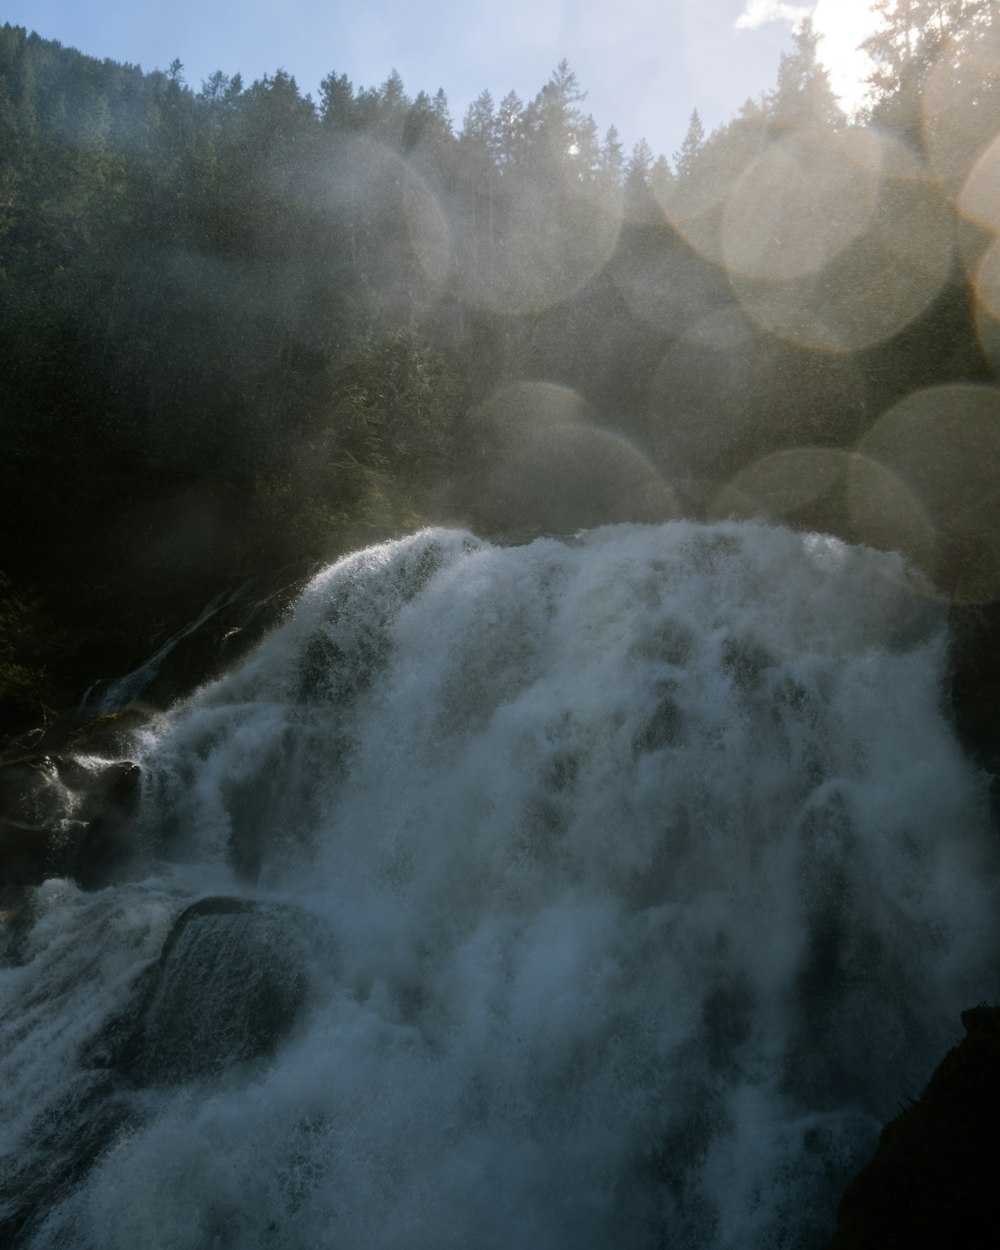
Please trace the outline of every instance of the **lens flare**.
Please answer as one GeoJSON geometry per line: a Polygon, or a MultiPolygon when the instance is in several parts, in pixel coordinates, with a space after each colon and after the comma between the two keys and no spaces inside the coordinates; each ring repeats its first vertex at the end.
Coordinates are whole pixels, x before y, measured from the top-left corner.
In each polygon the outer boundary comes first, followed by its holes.
{"type": "Polygon", "coordinates": [[[997,519],[1000,514],[1000,489],[995,489],[992,494],[982,498],[960,513],[957,520],[964,543],[972,555],[957,567],[954,583],[953,597],[957,603],[969,605],[990,603],[1000,597],[1000,538],[997,533],[997,519]]]}
{"type": "Polygon", "coordinates": [[[602,269],[615,251],[622,223],[622,194],[618,187],[603,193],[566,181],[546,186],[536,178],[519,178],[513,175],[505,178],[487,203],[456,208],[457,290],[464,302],[496,312],[514,315],[541,312],[560,303],[580,289],[602,269]]]}
{"type": "Polygon", "coordinates": [[[849,500],[859,539],[872,545],[897,547],[922,567],[941,589],[961,603],[985,603],[1000,596],[1000,533],[996,525],[1000,495],[1000,390],[990,386],[946,385],[915,392],[884,414],[863,439],[850,471],[849,500]]]}
{"type": "Polygon", "coordinates": [[[1000,231],[1000,133],[980,155],[965,181],[956,201],[957,210],[966,218],[995,233],[1000,231]]]}
{"type": "Polygon", "coordinates": [[[673,493],[646,456],[619,434],[591,426],[583,400],[576,392],[556,384],[535,381],[518,383],[501,389],[476,410],[474,421],[493,444],[493,467],[477,511],[486,527],[521,533],[566,533],[602,524],[666,520],[678,515],[673,493]]]}
{"type": "Polygon", "coordinates": [[[978,33],[976,38],[963,45],[945,43],[934,65],[925,77],[920,95],[923,145],[934,173],[950,195],[958,196],[981,155],[1000,132],[1000,26],[991,31],[978,33]]]}
{"type": "Polygon", "coordinates": [[[332,228],[346,233],[346,253],[357,276],[365,276],[377,300],[381,330],[387,334],[430,315],[438,304],[451,270],[452,246],[447,219],[437,198],[424,179],[398,154],[382,144],[362,136],[350,136],[338,145],[319,180],[299,194],[307,195],[313,207],[328,219],[332,228]]]}
{"type": "Polygon", "coordinates": [[[767,332],[805,347],[834,352],[849,352],[866,348],[893,336],[921,314],[941,291],[950,273],[953,251],[953,221],[950,207],[941,190],[915,156],[898,141],[884,136],[871,136],[878,152],[864,142],[854,146],[855,154],[863,159],[862,169],[879,169],[877,195],[863,232],[847,242],[848,228],[841,233],[846,245],[820,269],[782,280],[731,273],[732,287],[746,313],[767,332]]]}
{"type": "Polygon", "coordinates": [[[729,273],[776,282],[788,282],[820,271],[867,231],[876,207],[881,168],[880,154],[875,137],[859,129],[840,133],[820,128],[797,131],[767,147],[749,166],[730,191],[723,210],[721,243],[724,263],[729,273]]]}
{"type": "Polygon", "coordinates": [[[761,122],[743,119],[734,123],[720,134],[712,136],[712,141],[700,152],[696,175],[679,178],[659,190],[658,199],[663,215],[697,252],[707,259],[721,265],[725,262],[722,223],[727,202],[746,171],[767,151],[769,143],[767,127],[761,122]]]}
{"type": "Polygon", "coordinates": [[[538,532],[560,534],[607,524],[665,521],[678,516],[674,495],[645,455],[623,437],[612,432],[577,423],[543,424],[530,432],[495,469],[488,486],[492,506],[508,517],[528,519],[528,527],[538,532]]]}
{"type": "Polygon", "coordinates": [[[992,366],[994,372],[1000,375],[1000,313],[994,315],[983,300],[978,300],[976,310],[976,331],[981,349],[985,358],[992,366]]]}
{"type": "Polygon", "coordinates": [[[933,581],[938,578],[940,552],[934,525],[921,499],[890,467],[861,453],[850,456],[847,474],[847,503],[854,541],[876,549],[900,551],[933,581]]]}
{"type": "Polygon", "coordinates": [[[838,449],[818,447],[803,447],[785,450],[763,457],[739,472],[719,493],[710,509],[712,518],[737,518],[764,517],[777,520],[814,503],[844,485],[850,454],[838,449]]]}
{"type": "Polygon", "coordinates": [[[678,239],[675,244],[659,248],[651,255],[645,251],[637,253],[624,249],[610,270],[630,314],[666,336],[678,337],[730,299],[724,276],[704,263],[678,239]]]}
{"type": "Polygon", "coordinates": [[[563,425],[584,420],[586,416],[586,406],[581,396],[572,388],[549,382],[536,380],[516,382],[498,389],[474,411],[473,422],[481,429],[488,429],[505,440],[514,441],[543,424],[563,425]]]}
{"type": "Polygon", "coordinates": [[[984,252],[978,264],[973,284],[974,292],[979,308],[995,321],[1000,320],[1000,238],[993,241],[984,252]]]}
{"type": "Polygon", "coordinates": [[[720,309],[699,319],[663,356],[649,386],[647,401],[647,420],[658,461],[670,464],[672,473],[698,477],[715,473],[718,462],[742,444],[754,418],[752,387],[755,365],[755,348],[752,328],[737,308],[720,309]]]}

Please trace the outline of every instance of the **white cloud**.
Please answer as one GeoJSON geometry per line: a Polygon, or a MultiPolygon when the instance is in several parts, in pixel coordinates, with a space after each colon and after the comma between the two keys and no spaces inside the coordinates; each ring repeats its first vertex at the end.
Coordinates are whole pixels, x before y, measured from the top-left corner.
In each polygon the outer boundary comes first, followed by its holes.
{"type": "Polygon", "coordinates": [[[784,3],[779,0],[747,0],[745,8],[735,23],[735,28],[739,30],[755,30],[764,25],[772,22],[784,21],[796,26],[803,18],[810,16],[814,7],[811,3],[807,5],[784,3]]]}

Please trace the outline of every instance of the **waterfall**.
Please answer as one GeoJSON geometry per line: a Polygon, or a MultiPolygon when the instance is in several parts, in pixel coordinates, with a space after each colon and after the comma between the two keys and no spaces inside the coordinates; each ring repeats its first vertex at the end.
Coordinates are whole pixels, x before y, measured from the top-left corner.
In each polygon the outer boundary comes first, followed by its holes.
{"type": "Polygon", "coordinates": [[[38,888],[17,963],[0,971],[0,1122],[16,1244],[38,1249],[303,1250],[572,1250],[677,1247],[735,1250],[823,1245],[844,1183],[872,1151],[882,1124],[920,1088],[959,1030],[958,1011],[997,991],[996,861],[981,780],[960,750],[942,707],[947,647],[943,609],[898,556],[762,525],[615,526],[505,549],[456,531],[434,530],[354,554],[316,576],[286,619],[236,671],[196,693],[144,732],[137,857],[119,882],[93,894],[56,879],[38,888]]]}

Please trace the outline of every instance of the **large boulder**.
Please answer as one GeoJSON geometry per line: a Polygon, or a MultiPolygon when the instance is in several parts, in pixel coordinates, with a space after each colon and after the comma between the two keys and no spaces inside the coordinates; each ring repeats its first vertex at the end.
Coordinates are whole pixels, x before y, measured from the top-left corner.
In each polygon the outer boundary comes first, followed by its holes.
{"type": "Polygon", "coordinates": [[[171,1084],[212,1075],[226,1067],[269,1057],[294,1026],[307,994],[307,924],[304,915],[292,906],[224,897],[202,898],[183,911],[173,925],[156,964],[149,971],[131,1020],[117,1024],[118,1042],[113,1051],[113,1065],[135,1085],[171,1084]]]}
{"type": "Polygon", "coordinates": [[[81,1052],[76,1075],[50,1105],[40,1110],[23,1143],[0,1163],[0,1246],[27,1246],[44,1220],[124,1132],[139,1130],[149,1113],[150,1101],[135,1091],[212,1078],[223,1070],[265,1062],[289,1035],[303,1011],[308,989],[308,959],[313,936],[307,917],[296,907],[228,897],[211,897],[192,904],[177,917],[154,964],[147,969],[128,1004],[81,1052]]]}

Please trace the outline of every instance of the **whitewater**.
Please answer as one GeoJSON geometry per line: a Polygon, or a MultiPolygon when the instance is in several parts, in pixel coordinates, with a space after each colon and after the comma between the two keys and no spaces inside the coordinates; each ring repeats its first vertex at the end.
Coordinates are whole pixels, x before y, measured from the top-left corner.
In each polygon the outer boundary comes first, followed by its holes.
{"type": "Polygon", "coordinates": [[[35,1250],[257,1250],[701,1248],[712,1250],[822,1246],[845,1183],[873,1151],[880,1129],[920,1088],[960,1031],[959,1011],[998,994],[997,855],[982,778],[962,753],[946,714],[946,611],[899,556],[761,524],[619,526],[507,548],[442,528],[353,554],[314,577],[289,615],[238,668],[151,723],[135,746],[143,774],[135,857],[114,884],[92,893],[59,879],[38,887],[16,960],[0,970],[0,1145],[15,1244],[35,1250]]]}

